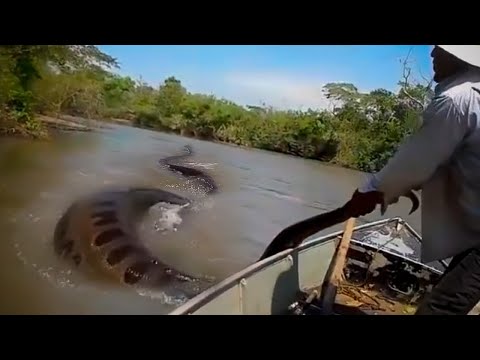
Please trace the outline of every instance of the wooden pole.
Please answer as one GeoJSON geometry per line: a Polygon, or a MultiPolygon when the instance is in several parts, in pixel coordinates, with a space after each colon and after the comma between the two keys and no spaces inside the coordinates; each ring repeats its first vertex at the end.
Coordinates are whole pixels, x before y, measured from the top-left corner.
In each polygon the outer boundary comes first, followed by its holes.
{"type": "Polygon", "coordinates": [[[323,284],[323,289],[321,293],[321,298],[320,302],[324,314],[328,315],[333,313],[333,308],[337,292],[338,286],[342,280],[343,271],[346,261],[347,252],[349,248],[351,238],[355,224],[355,218],[349,218],[346,223],[344,233],[330,264],[329,270],[326,275],[326,278],[323,284]]]}

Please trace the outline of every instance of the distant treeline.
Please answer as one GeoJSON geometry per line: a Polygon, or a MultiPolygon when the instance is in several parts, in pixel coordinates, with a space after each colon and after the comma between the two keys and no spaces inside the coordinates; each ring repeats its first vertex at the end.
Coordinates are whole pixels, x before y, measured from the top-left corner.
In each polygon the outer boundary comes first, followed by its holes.
{"type": "Polygon", "coordinates": [[[14,45],[0,47],[0,132],[38,136],[44,134],[44,129],[33,115],[41,113],[54,116],[64,114],[101,119],[120,118],[130,120],[138,126],[210,140],[215,140],[321,160],[364,171],[374,171],[380,168],[395,150],[399,143],[418,126],[418,115],[430,93],[429,86],[409,84],[410,69],[405,66],[399,92],[395,93],[382,89],[363,94],[351,83],[332,83],[324,86],[325,95],[337,105],[332,110],[280,111],[271,108],[254,106],[244,107],[227,100],[208,95],[191,93],[175,77],[169,77],[156,89],[143,82],[114,74],[111,70],[118,66],[117,61],[94,46],[46,46],[14,45]]]}

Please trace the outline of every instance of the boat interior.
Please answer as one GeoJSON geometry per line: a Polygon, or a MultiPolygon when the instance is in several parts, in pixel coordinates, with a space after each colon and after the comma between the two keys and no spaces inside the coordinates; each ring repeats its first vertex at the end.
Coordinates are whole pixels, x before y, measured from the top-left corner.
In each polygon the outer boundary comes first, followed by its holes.
{"type": "MultiPolygon", "coordinates": [[[[346,263],[343,273],[344,277],[337,289],[336,301],[333,308],[334,314],[345,315],[409,315],[414,313],[419,301],[429,292],[442,273],[424,265],[382,250],[367,247],[362,244],[351,243],[348,251],[346,263]]],[[[301,291],[297,294],[297,300],[288,307],[286,314],[299,315],[320,315],[324,313],[320,304],[319,297],[321,286],[301,291]]]]}
{"type": "MultiPolygon", "coordinates": [[[[388,233],[389,237],[393,233],[402,233],[401,222],[382,223],[379,227],[367,228],[368,232],[356,231],[349,248],[341,282],[337,289],[337,293],[333,310],[334,314],[345,315],[412,315],[415,311],[420,300],[430,291],[441,275],[446,265],[438,262],[426,265],[412,259],[417,257],[413,250],[409,259],[405,254],[399,254],[398,247],[382,248],[386,245],[373,247],[368,245],[368,235],[374,231],[388,233]]],[[[290,304],[285,314],[298,315],[320,315],[324,313],[318,297],[322,290],[321,285],[298,292],[296,301],[290,304]]],[[[404,240],[415,234],[404,228],[403,235],[399,237],[404,240]]],[[[337,236],[336,242],[340,240],[341,236],[337,236]]]]}

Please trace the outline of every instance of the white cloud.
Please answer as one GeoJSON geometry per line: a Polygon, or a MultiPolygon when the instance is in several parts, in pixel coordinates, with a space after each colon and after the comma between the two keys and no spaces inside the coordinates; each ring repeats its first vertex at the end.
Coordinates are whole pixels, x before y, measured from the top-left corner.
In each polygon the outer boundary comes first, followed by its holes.
{"type": "MultiPolygon", "coordinates": [[[[298,109],[305,110],[309,108],[316,109],[328,109],[332,107],[332,102],[326,99],[322,89],[326,82],[333,82],[322,80],[315,75],[309,77],[304,74],[295,74],[287,72],[269,72],[245,69],[240,71],[213,74],[195,71],[184,71],[180,74],[171,74],[181,80],[183,85],[190,91],[206,94],[212,94],[219,98],[225,98],[235,102],[240,105],[254,105],[259,106],[263,104],[279,109],[298,109]]],[[[158,87],[167,75],[155,76],[160,80],[154,81],[144,78],[151,86],[158,87]]]]}
{"type": "Polygon", "coordinates": [[[305,110],[309,108],[316,109],[325,109],[331,106],[330,100],[326,99],[322,89],[324,83],[318,79],[310,78],[284,73],[239,72],[226,74],[224,79],[228,92],[229,96],[224,96],[244,104],[255,105],[259,105],[264,102],[268,106],[272,106],[279,109],[301,109],[305,110]]]}

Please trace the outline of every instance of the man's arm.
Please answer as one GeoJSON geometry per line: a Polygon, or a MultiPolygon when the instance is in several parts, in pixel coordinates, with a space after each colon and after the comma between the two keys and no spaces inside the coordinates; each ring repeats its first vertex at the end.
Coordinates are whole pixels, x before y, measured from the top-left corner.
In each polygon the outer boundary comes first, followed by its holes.
{"type": "Polygon", "coordinates": [[[442,95],[434,98],[423,114],[423,123],[419,131],[412,135],[405,143],[401,145],[396,153],[382,170],[372,175],[360,190],[362,192],[376,190],[384,193],[384,206],[396,201],[402,195],[411,190],[419,187],[431,177],[439,166],[447,162],[463,140],[468,130],[468,124],[462,120],[460,113],[450,97],[442,95]]]}

